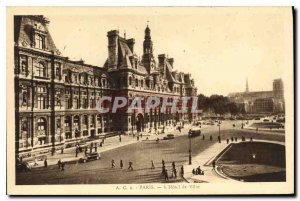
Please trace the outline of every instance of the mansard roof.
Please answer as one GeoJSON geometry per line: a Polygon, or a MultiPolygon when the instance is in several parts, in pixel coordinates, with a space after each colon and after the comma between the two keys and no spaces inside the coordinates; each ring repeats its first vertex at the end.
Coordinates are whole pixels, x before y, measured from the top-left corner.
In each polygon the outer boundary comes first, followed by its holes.
{"type": "Polygon", "coordinates": [[[53,51],[54,53],[58,53],[60,54],[55,45],[47,27],[48,21],[47,19],[40,15],[33,15],[35,16],[30,15],[26,16],[22,15],[24,16],[15,16],[15,22],[14,29],[15,33],[14,38],[16,44],[20,46],[29,47],[35,46],[34,45],[34,35],[35,33],[39,33],[45,35],[46,37],[45,43],[46,47],[45,51],[53,51]]]}

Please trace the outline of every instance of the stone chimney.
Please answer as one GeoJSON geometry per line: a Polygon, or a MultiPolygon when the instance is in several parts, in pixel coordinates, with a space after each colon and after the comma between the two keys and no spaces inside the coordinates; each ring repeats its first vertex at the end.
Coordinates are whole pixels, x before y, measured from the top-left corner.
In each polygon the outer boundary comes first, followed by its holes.
{"type": "Polygon", "coordinates": [[[108,67],[111,69],[115,69],[117,68],[118,60],[118,43],[119,31],[117,30],[112,30],[107,33],[108,41],[108,67]]]}
{"type": "Polygon", "coordinates": [[[135,39],[133,38],[129,39],[126,40],[128,46],[132,53],[134,53],[134,51],[135,39]]]}
{"type": "Polygon", "coordinates": [[[164,54],[160,54],[159,56],[158,54],[159,65],[161,65],[165,63],[166,55],[164,54]]]}

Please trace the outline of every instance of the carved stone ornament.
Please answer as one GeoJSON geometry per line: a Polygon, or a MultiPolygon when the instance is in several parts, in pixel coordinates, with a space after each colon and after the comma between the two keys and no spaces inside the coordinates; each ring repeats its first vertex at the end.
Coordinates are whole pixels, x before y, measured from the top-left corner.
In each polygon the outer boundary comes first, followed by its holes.
{"type": "Polygon", "coordinates": [[[22,44],[22,46],[27,47],[28,45],[29,44],[25,41],[23,41],[22,44]]]}
{"type": "Polygon", "coordinates": [[[57,55],[61,55],[61,53],[57,48],[56,53],[57,55]]]}

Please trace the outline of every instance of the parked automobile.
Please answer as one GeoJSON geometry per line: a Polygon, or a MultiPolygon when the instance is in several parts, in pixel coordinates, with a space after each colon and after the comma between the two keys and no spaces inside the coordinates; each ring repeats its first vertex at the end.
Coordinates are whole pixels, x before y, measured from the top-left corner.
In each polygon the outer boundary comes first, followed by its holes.
{"type": "Polygon", "coordinates": [[[23,172],[30,171],[31,168],[30,167],[28,163],[26,162],[21,162],[16,165],[16,170],[19,172],[23,172]]]}
{"type": "Polygon", "coordinates": [[[260,120],[260,118],[258,117],[253,120],[260,120]]]}
{"type": "Polygon", "coordinates": [[[101,159],[101,157],[100,153],[96,152],[91,152],[93,153],[88,153],[83,157],[79,159],[79,162],[84,163],[85,163],[89,161],[101,159]]]}
{"type": "Polygon", "coordinates": [[[263,122],[269,122],[271,120],[267,119],[264,119],[263,122]]]}
{"type": "Polygon", "coordinates": [[[170,140],[175,138],[174,134],[168,134],[167,136],[163,137],[163,140],[170,140]]]}
{"type": "Polygon", "coordinates": [[[193,137],[200,136],[201,135],[201,131],[200,128],[194,127],[196,128],[191,128],[189,131],[188,135],[189,137],[193,137]]]}

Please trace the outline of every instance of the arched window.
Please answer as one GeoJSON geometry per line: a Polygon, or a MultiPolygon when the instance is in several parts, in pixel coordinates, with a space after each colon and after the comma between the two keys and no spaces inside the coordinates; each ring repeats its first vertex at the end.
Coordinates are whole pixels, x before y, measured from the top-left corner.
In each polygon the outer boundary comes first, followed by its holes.
{"type": "Polygon", "coordinates": [[[46,77],[46,68],[44,64],[40,62],[36,65],[36,68],[37,76],[42,77],[46,77]]]}
{"type": "Polygon", "coordinates": [[[105,87],[106,87],[106,80],[104,79],[102,79],[102,86],[105,87]]]}
{"type": "Polygon", "coordinates": [[[38,129],[39,131],[43,131],[46,130],[46,120],[43,118],[39,118],[38,121],[38,129]]]}
{"type": "Polygon", "coordinates": [[[132,79],[133,78],[129,77],[129,86],[133,85],[132,84],[132,79]]]}
{"type": "Polygon", "coordinates": [[[136,78],[135,82],[135,86],[138,87],[138,79],[136,78]]]}
{"type": "Polygon", "coordinates": [[[85,115],[83,119],[83,123],[84,125],[88,125],[88,116],[85,115]]]}
{"type": "Polygon", "coordinates": [[[39,34],[36,34],[35,39],[35,47],[40,49],[44,49],[44,37],[39,34]]]}
{"type": "Polygon", "coordinates": [[[90,98],[90,108],[94,108],[94,98],[90,98]]]}
{"type": "Polygon", "coordinates": [[[75,116],[74,119],[73,124],[74,126],[78,126],[79,124],[79,116],[75,116]]]}

